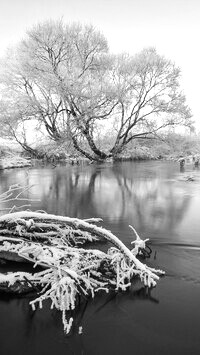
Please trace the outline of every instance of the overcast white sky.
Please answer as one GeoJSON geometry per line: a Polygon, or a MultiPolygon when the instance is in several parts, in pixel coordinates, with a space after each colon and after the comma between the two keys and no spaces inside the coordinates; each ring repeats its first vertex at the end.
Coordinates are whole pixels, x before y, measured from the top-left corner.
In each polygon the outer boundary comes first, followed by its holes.
{"type": "Polygon", "coordinates": [[[172,60],[181,68],[182,74],[182,79],[181,86],[187,98],[187,103],[191,108],[199,131],[200,129],[200,89],[199,91],[200,77],[200,0],[0,0],[0,55],[3,55],[6,48],[11,45],[17,43],[24,35],[27,29],[39,22],[50,18],[57,19],[62,17],[64,22],[80,21],[82,23],[90,23],[102,31],[108,40],[111,52],[117,53],[126,51],[133,54],[141,50],[145,47],[154,46],[160,54],[164,54],[167,58],[172,60]]]}

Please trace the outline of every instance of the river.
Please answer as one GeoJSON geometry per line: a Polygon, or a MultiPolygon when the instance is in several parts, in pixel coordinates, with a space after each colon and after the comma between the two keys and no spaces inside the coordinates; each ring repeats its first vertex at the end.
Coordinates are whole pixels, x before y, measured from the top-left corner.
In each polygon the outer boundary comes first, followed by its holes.
{"type": "MultiPolygon", "coordinates": [[[[73,331],[69,336],[63,334],[60,312],[49,310],[47,305],[41,310],[34,312],[30,309],[28,297],[19,298],[0,295],[0,355],[18,354],[23,355],[111,355],[182,354],[195,355],[200,353],[200,339],[199,335],[200,323],[199,309],[200,303],[200,170],[187,164],[184,171],[180,171],[177,163],[171,162],[151,161],[147,162],[126,162],[113,164],[73,166],[37,166],[27,169],[16,169],[0,171],[0,193],[4,192],[12,185],[18,183],[30,187],[22,196],[29,199],[32,210],[44,210],[49,213],[81,218],[98,217],[103,219],[102,225],[112,231],[130,248],[134,235],[129,225],[132,225],[143,239],[149,238],[151,242],[152,256],[146,262],[152,266],[166,271],[166,276],[160,279],[156,287],[150,291],[135,282],[130,292],[116,295],[98,295],[94,300],[90,300],[77,314],[73,331]],[[78,325],[83,325],[83,334],[78,334],[78,325]],[[189,176],[193,176],[192,181],[188,181],[189,176]]],[[[1,204],[0,210],[10,206],[1,204]]],[[[21,200],[21,204],[30,203],[21,200]]]]}

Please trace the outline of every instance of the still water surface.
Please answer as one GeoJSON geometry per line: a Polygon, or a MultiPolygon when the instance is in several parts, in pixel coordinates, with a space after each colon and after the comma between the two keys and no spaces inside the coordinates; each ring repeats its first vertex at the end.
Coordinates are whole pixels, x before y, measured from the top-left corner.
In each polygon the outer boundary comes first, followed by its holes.
{"type": "MultiPolygon", "coordinates": [[[[200,171],[189,165],[185,167],[185,171],[180,171],[177,163],[167,162],[126,162],[109,165],[38,167],[27,169],[4,170],[0,172],[0,193],[7,190],[10,185],[18,183],[33,186],[23,196],[32,200],[31,210],[44,210],[49,213],[81,218],[99,217],[103,219],[102,225],[112,231],[128,246],[134,238],[129,225],[134,226],[143,239],[150,238],[153,250],[152,257],[147,263],[165,270],[168,275],[159,281],[157,287],[150,292],[136,284],[132,291],[126,294],[112,295],[99,295],[77,314],[73,335],[63,336],[60,314],[55,311],[48,311],[48,304],[45,309],[39,310],[34,313],[30,310],[27,298],[11,298],[0,296],[0,333],[1,355],[21,354],[36,355],[61,355],[82,354],[86,355],[159,354],[200,354],[200,339],[199,335],[200,321],[200,171]],[[78,336],[78,327],[81,323],[83,327],[83,334],[78,336]],[[186,177],[192,175],[195,181],[187,181],[186,177]]],[[[1,204],[0,209],[6,207],[1,204]]]]}

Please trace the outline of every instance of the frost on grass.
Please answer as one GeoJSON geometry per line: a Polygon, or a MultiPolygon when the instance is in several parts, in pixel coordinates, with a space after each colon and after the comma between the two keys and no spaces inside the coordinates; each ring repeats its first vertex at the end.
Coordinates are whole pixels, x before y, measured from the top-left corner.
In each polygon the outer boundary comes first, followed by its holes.
{"type": "Polygon", "coordinates": [[[0,284],[16,292],[16,285],[21,285],[22,290],[37,290],[37,297],[29,303],[35,311],[36,307],[42,308],[44,300],[50,299],[51,307],[61,311],[64,330],[68,334],[73,324],[73,317],[68,317],[69,311],[73,311],[78,305],[79,296],[94,297],[98,291],[103,290],[107,292],[111,290],[122,291],[129,289],[134,278],[139,278],[146,287],[154,287],[163,271],[154,269],[141,262],[138,257],[146,247],[146,240],[141,240],[135,229],[131,227],[136,237],[133,249],[128,249],[121,240],[109,231],[94,224],[98,219],[83,220],[37,212],[24,211],[6,214],[0,217],[0,256],[9,259],[17,257],[33,264],[33,273],[17,272],[9,273],[0,275],[0,284]],[[81,245],[87,242],[93,242],[99,240],[107,240],[113,244],[106,253],[95,249],[86,249],[81,245]],[[35,266],[40,266],[42,271],[34,272],[35,266]]]}
{"type": "Polygon", "coordinates": [[[0,170],[3,169],[17,168],[22,167],[30,167],[31,165],[31,163],[29,159],[24,158],[20,156],[14,155],[10,155],[5,158],[1,158],[0,161],[0,170]]]}

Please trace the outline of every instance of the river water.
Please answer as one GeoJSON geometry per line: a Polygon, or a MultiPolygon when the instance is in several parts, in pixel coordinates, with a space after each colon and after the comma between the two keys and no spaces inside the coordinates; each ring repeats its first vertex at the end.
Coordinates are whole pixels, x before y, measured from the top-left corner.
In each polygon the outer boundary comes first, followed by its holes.
{"type": "MultiPolygon", "coordinates": [[[[71,334],[67,336],[63,334],[61,317],[58,311],[50,311],[48,303],[43,309],[32,312],[29,305],[29,298],[12,298],[0,295],[0,355],[18,354],[23,355],[72,355],[106,355],[185,354],[192,355],[200,354],[200,241],[200,170],[194,169],[192,165],[186,165],[184,171],[180,171],[177,163],[156,161],[157,162],[125,162],[112,165],[54,166],[35,167],[28,169],[5,170],[0,172],[0,193],[5,192],[11,185],[19,183],[30,188],[22,196],[31,200],[31,210],[44,210],[49,213],[81,218],[99,217],[103,219],[102,226],[107,228],[115,234],[130,248],[134,235],[129,225],[132,225],[143,239],[150,238],[152,251],[152,256],[146,263],[166,271],[166,276],[160,279],[156,287],[150,292],[136,283],[130,292],[116,295],[99,295],[93,300],[82,306],[75,319],[75,325],[71,334]],[[83,327],[83,334],[77,334],[80,323],[83,327]]],[[[1,204],[1,210],[8,206],[1,204]]],[[[21,200],[21,204],[28,203],[21,200]]]]}

